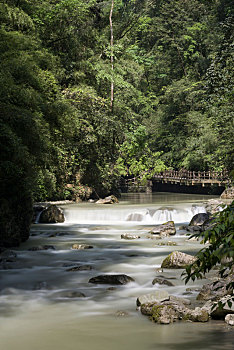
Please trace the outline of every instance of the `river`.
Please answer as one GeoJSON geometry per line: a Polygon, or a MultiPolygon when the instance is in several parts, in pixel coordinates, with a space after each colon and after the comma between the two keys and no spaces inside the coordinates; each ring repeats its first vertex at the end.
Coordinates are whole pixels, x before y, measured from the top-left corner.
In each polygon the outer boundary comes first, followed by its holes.
{"type": "Polygon", "coordinates": [[[203,202],[210,196],[164,193],[154,193],[152,194],[123,194],[120,203],[111,206],[92,203],[71,204],[63,207],[66,219],[65,224],[36,224],[32,226],[30,239],[18,248],[13,250],[18,256],[2,266],[0,273],[0,350],[104,350],[131,349],[140,350],[153,349],[158,350],[233,349],[234,333],[223,321],[211,321],[205,324],[200,323],[180,322],[169,325],[159,325],[152,323],[136,309],[136,300],[138,296],[161,288],[173,295],[194,299],[198,291],[186,292],[187,287],[198,288],[207,281],[196,281],[185,286],[180,276],[181,270],[160,270],[161,261],[172,251],[177,250],[194,255],[202,246],[197,242],[189,242],[185,231],[178,229],[183,224],[187,224],[195,213],[204,212],[203,202]],[[176,222],[177,234],[168,239],[178,245],[174,246],[158,246],[158,240],[149,238],[148,230],[155,225],[172,219],[176,222]],[[89,279],[100,274],[127,274],[136,280],[124,286],[97,285],[89,283],[89,279]],[[173,277],[174,286],[152,285],[153,278],[162,274],[167,277],[173,277]],[[126,233],[140,235],[140,239],[130,241],[121,239],[121,235],[126,233]],[[92,245],[93,249],[77,250],[71,248],[75,243],[92,245]],[[41,245],[51,245],[54,249],[35,251],[29,249],[41,245]],[[80,271],[67,271],[78,266],[83,266],[80,271]],[[84,295],[79,297],[78,291],[84,295]]]}

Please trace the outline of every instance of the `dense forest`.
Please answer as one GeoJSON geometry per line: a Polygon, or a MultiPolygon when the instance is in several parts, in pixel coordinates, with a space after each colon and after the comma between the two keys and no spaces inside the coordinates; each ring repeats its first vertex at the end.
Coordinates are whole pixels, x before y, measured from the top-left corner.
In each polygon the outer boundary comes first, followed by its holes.
{"type": "Polygon", "coordinates": [[[231,0],[35,0],[0,0],[0,148],[0,186],[1,198],[0,211],[1,241],[11,234],[14,242],[27,237],[30,224],[33,201],[81,198],[86,199],[94,193],[100,196],[116,189],[121,176],[145,176],[169,168],[175,169],[232,171],[233,113],[232,103],[233,73],[233,4],[231,0]]]}

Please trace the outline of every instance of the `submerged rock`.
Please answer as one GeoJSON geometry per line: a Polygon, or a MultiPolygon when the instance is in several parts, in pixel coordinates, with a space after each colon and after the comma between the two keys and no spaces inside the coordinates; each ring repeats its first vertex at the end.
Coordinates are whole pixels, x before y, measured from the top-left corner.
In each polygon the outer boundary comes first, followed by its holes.
{"type": "Polygon", "coordinates": [[[175,251],[168,255],[163,261],[161,265],[161,268],[165,268],[178,269],[184,268],[188,265],[193,263],[196,261],[196,257],[177,251],[175,251]]]}
{"type": "Polygon", "coordinates": [[[122,234],[121,237],[121,239],[129,240],[140,239],[140,236],[128,234],[122,234]]]}
{"type": "Polygon", "coordinates": [[[121,310],[120,310],[116,312],[115,315],[117,317],[128,317],[129,315],[129,313],[125,311],[121,310]]]}
{"type": "Polygon", "coordinates": [[[176,234],[176,230],[175,226],[174,221],[168,221],[168,222],[161,224],[163,225],[158,225],[153,228],[149,233],[155,235],[160,235],[162,237],[171,236],[169,235],[174,235],[176,234]]]}
{"type": "Polygon", "coordinates": [[[95,203],[98,204],[110,204],[119,203],[118,199],[113,195],[109,195],[111,196],[105,197],[104,199],[100,199],[95,203]]]}
{"type": "Polygon", "coordinates": [[[120,285],[124,285],[130,282],[133,282],[134,280],[133,278],[124,274],[121,274],[117,275],[101,275],[94,277],[89,280],[89,283],[100,284],[107,284],[120,285]]]}
{"type": "Polygon", "coordinates": [[[152,282],[153,285],[157,284],[170,286],[174,286],[175,285],[171,282],[165,279],[158,277],[156,277],[152,282]]]}
{"type": "Polygon", "coordinates": [[[68,272],[83,271],[92,270],[92,266],[90,265],[82,265],[78,266],[74,266],[66,270],[68,272]]]}
{"type": "Polygon", "coordinates": [[[9,262],[16,262],[17,255],[14,251],[8,250],[4,251],[3,251],[0,256],[0,262],[4,263],[9,262]]]}
{"type": "Polygon", "coordinates": [[[55,247],[52,245],[45,245],[41,246],[38,246],[32,247],[27,250],[31,251],[35,251],[48,250],[55,250],[55,247]]]}
{"type": "Polygon", "coordinates": [[[159,242],[155,245],[160,246],[177,246],[178,244],[176,242],[168,241],[167,242],[163,241],[164,242],[159,242]]]}
{"type": "Polygon", "coordinates": [[[85,294],[82,293],[78,291],[74,290],[63,290],[65,291],[60,291],[52,295],[58,298],[70,298],[68,299],[77,298],[82,298],[86,297],[85,294]]]}
{"type": "Polygon", "coordinates": [[[72,247],[72,249],[77,250],[92,249],[93,247],[93,246],[85,244],[73,244],[72,247]]]}
{"type": "Polygon", "coordinates": [[[50,205],[42,211],[39,218],[39,223],[63,223],[65,220],[64,215],[62,209],[58,207],[55,205],[50,205]]]}

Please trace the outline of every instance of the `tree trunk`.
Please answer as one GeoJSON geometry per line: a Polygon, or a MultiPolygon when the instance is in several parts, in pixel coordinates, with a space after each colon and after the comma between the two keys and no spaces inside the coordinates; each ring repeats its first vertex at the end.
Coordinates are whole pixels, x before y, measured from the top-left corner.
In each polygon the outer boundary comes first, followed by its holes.
{"type": "MultiPolygon", "coordinates": [[[[112,73],[114,70],[114,61],[113,44],[113,28],[112,17],[114,6],[114,0],[112,0],[111,8],[110,13],[109,19],[110,23],[110,32],[111,36],[110,40],[111,56],[111,63],[112,73]]],[[[114,83],[112,80],[111,85],[111,101],[110,99],[111,112],[113,112],[114,96],[114,83]]]]}

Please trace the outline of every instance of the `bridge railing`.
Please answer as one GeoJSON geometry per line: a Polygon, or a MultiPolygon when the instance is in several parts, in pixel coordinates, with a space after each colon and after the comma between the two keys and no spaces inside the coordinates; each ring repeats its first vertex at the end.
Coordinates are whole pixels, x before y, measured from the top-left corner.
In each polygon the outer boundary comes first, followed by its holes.
{"type": "MultiPolygon", "coordinates": [[[[227,182],[229,179],[227,171],[218,172],[212,171],[190,171],[182,169],[178,171],[174,170],[169,170],[155,174],[150,180],[163,180],[186,181],[193,181],[198,183],[207,182],[217,182],[221,183],[223,182],[227,182]]],[[[141,182],[141,178],[139,177],[133,177],[135,178],[123,179],[122,179],[127,186],[136,185],[140,186],[141,182]]]]}
{"type": "Polygon", "coordinates": [[[228,175],[226,171],[219,172],[209,171],[197,171],[199,172],[193,171],[181,170],[177,171],[173,170],[169,170],[154,175],[153,178],[156,179],[167,179],[172,178],[170,179],[187,180],[220,180],[218,181],[226,180],[228,179],[228,175]]]}

